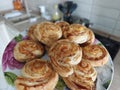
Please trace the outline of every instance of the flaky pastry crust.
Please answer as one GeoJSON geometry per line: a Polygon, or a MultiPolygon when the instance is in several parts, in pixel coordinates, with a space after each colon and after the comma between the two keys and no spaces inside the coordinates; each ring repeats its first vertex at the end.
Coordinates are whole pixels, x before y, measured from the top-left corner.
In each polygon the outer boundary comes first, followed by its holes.
{"type": "Polygon", "coordinates": [[[79,24],[72,24],[69,26],[69,30],[68,30],[64,32],[64,36],[66,39],[70,39],[69,40],[79,44],[85,43],[88,39],[89,37],[89,33],[86,27],[83,26],[79,24]]]}
{"type": "Polygon", "coordinates": [[[39,24],[38,24],[34,32],[35,35],[38,40],[49,47],[55,42],[62,37],[62,32],[61,28],[57,25],[53,24],[55,23],[49,22],[43,22],[39,24]]]}
{"type": "Polygon", "coordinates": [[[51,62],[51,63],[53,67],[56,71],[57,72],[61,75],[61,76],[66,77],[71,74],[73,73],[73,67],[71,67],[77,64],[81,61],[82,55],[82,49],[78,46],[80,45],[74,44],[76,43],[71,42],[68,40],[62,39],[64,40],[60,40],[58,41],[54,44],[52,46],[49,51],[49,54],[48,52],[51,62]]]}
{"type": "Polygon", "coordinates": [[[109,59],[109,55],[107,50],[102,46],[98,45],[90,45],[83,48],[83,59],[90,62],[92,64],[90,65],[97,66],[102,66],[107,63],[108,59],[109,59]]]}
{"type": "Polygon", "coordinates": [[[19,42],[18,42],[14,48],[14,53],[13,51],[14,57],[15,59],[20,62],[25,62],[33,59],[38,57],[42,56],[43,52],[44,54],[44,49],[42,45],[39,43],[35,42],[31,40],[24,40],[19,42]]]}
{"type": "Polygon", "coordinates": [[[22,74],[23,76],[16,77],[18,78],[16,80],[15,83],[16,90],[54,90],[55,87],[58,81],[58,74],[54,71],[53,70],[49,62],[45,61],[41,59],[36,59],[31,61],[27,63],[26,63],[22,70],[22,74]]]}
{"type": "Polygon", "coordinates": [[[36,30],[37,24],[34,25],[30,26],[28,30],[28,33],[27,34],[29,39],[34,41],[38,41],[39,40],[35,37],[34,32],[35,28],[36,30]]]}

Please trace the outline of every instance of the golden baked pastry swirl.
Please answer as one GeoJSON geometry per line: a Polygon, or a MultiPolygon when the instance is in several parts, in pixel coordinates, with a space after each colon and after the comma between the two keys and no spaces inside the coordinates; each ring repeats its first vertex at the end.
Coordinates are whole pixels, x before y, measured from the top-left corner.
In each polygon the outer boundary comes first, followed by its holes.
{"type": "Polygon", "coordinates": [[[60,40],[53,44],[49,51],[49,55],[51,62],[51,63],[53,67],[61,76],[65,77],[71,74],[72,72],[73,74],[73,70],[72,66],[77,64],[81,61],[82,53],[82,49],[76,44],[72,42],[71,42],[68,40],[62,39],[64,40],[60,40]]]}
{"type": "Polygon", "coordinates": [[[32,25],[31,28],[30,26],[27,34],[29,39],[34,41],[38,41],[39,40],[35,37],[34,32],[35,29],[37,25],[36,23],[35,25],[32,25]]]}
{"type": "Polygon", "coordinates": [[[80,63],[74,66],[74,73],[73,74],[68,76],[69,77],[63,77],[63,79],[67,86],[72,90],[95,90],[95,85],[94,81],[96,80],[97,72],[96,71],[89,62],[82,60],[80,63]]]}
{"type": "Polygon", "coordinates": [[[37,57],[39,57],[44,53],[44,49],[43,46],[39,43],[37,43],[33,41],[29,40],[24,40],[19,42],[18,42],[14,48],[14,58],[19,61],[22,62],[28,61],[33,59],[37,57]]]}
{"type": "Polygon", "coordinates": [[[53,71],[51,66],[50,63],[41,59],[36,59],[31,61],[27,63],[26,63],[22,70],[22,74],[23,76],[18,77],[15,82],[16,89],[19,90],[54,90],[55,87],[57,83],[58,79],[58,74],[54,71],[53,71]]]}
{"type": "Polygon", "coordinates": [[[87,41],[89,36],[89,34],[87,28],[79,24],[72,24],[69,26],[69,30],[68,30],[64,32],[64,36],[66,39],[70,39],[69,40],[79,44],[81,44],[87,41]]]}
{"type": "Polygon", "coordinates": [[[34,59],[36,60],[32,60],[31,62],[26,63],[22,69],[22,75],[27,78],[31,78],[35,79],[38,78],[36,79],[41,78],[43,79],[43,80],[47,77],[51,75],[52,71],[50,64],[49,64],[45,61],[40,60],[38,59],[34,59]]]}
{"type": "Polygon", "coordinates": [[[60,38],[61,38],[62,34],[62,32],[61,28],[57,25],[53,24],[55,23],[49,22],[43,22],[39,24],[38,24],[34,32],[34,34],[38,40],[49,47],[60,38]]]}
{"type": "Polygon", "coordinates": [[[82,60],[78,65],[74,66],[74,70],[76,75],[78,76],[82,75],[81,76],[89,78],[92,78],[93,81],[97,80],[96,79],[97,73],[94,67],[88,62],[84,60],[82,60]]]}
{"type": "Polygon", "coordinates": [[[92,30],[88,29],[87,28],[88,32],[88,40],[84,43],[79,46],[83,46],[92,45],[93,44],[95,40],[95,36],[92,30]]]}
{"type": "Polygon", "coordinates": [[[67,86],[72,90],[95,90],[95,84],[91,78],[84,77],[82,76],[77,76],[74,72],[73,74],[67,77],[63,77],[63,79],[67,86]]]}
{"type": "Polygon", "coordinates": [[[108,52],[103,46],[97,45],[89,45],[83,48],[83,59],[90,62],[92,64],[90,65],[97,66],[101,66],[107,63],[109,56],[108,52]]]}
{"type": "Polygon", "coordinates": [[[69,30],[69,26],[70,24],[68,22],[64,21],[59,21],[61,22],[56,22],[55,24],[61,27],[62,33],[63,33],[68,30],[69,30]]]}

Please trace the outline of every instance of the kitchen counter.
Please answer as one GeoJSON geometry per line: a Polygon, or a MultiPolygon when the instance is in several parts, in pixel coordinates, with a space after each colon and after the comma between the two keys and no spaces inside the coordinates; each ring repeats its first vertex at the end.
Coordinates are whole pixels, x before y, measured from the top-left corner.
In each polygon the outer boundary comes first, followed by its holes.
{"type": "Polygon", "coordinates": [[[6,19],[5,20],[4,16],[0,16],[0,21],[7,23],[11,26],[13,26],[11,27],[15,29],[14,30],[19,32],[19,33],[26,29],[32,25],[38,23],[42,21],[45,21],[47,19],[42,18],[39,13],[33,12],[32,11],[29,17],[25,12],[21,12],[22,14],[22,15],[10,18],[6,19]]]}
{"type": "Polygon", "coordinates": [[[20,24],[13,25],[15,26],[15,29],[16,27],[18,31],[21,32],[29,28],[31,25],[39,23],[43,21],[45,21],[47,20],[41,17],[37,18],[34,18],[30,19],[27,21],[20,24]],[[33,21],[32,22],[32,20],[33,20],[33,21]],[[35,21],[34,22],[34,20],[35,20],[35,21]]]}

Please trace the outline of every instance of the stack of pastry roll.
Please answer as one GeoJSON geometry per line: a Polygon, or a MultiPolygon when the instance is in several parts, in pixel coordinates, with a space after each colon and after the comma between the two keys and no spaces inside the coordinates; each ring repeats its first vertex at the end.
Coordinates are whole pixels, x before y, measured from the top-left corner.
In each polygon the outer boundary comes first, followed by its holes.
{"type": "Polygon", "coordinates": [[[27,63],[26,63],[22,69],[22,76],[17,77],[17,78],[15,82],[15,84],[16,90],[54,90],[55,87],[58,81],[58,74],[54,71],[53,70],[50,64],[50,63],[45,60],[40,59],[36,59],[31,61],[27,63]]]}
{"type": "Polygon", "coordinates": [[[85,46],[93,44],[93,43],[95,39],[94,32],[93,34],[92,30],[89,29],[84,26],[83,26],[79,24],[71,24],[71,26],[68,22],[62,21],[54,23],[46,21],[38,24],[36,24],[31,26],[28,31],[28,35],[29,39],[35,41],[39,41],[45,45],[45,47],[47,50],[48,52],[48,50],[51,46],[54,43],[58,40],[62,38],[61,37],[69,40],[78,44],[81,44],[81,46],[85,46]]]}
{"type": "Polygon", "coordinates": [[[21,62],[26,62],[24,61],[30,60],[25,65],[22,70],[22,76],[20,76],[16,79],[15,84],[17,90],[53,90],[55,87],[57,83],[58,79],[58,74],[62,77],[67,86],[72,90],[94,90],[95,88],[95,82],[97,74],[96,70],[92,67],[101,66],[107,63],[108,59],[108,53],[106,49],[102,46],[98,45],[93,45],[93,43],[95,39],[94,33],[89,29],[79,24],[70,24],[64,21],[54,23],[50,22],[46,21],[48,22],[44,22],[31,26],[28,31],[28,36],[30,40],[25,40],[18,42],[14,49],[14,55],[15,59],[21,62]],[[48,53],[47,53],[50,59],[50,62],[44,61],[40,59],[34,59],[40,57],[44,52],[44,50],[42,44],[47,48],[48,53]]]}
{"type": "Polygon", "coordinates": [[[53,44],[49,50],[49,53],[48,54],[50,58],[51,63],[55,71],[61,75],[63,77],[67,77],[73,73],[74,72],[73,67],[73,66],[78,64],[81,60],[82,54],[82,50],[79,46],[79,45],[68,40],[64,39],[62,40],[60,40],[53,44]]]}
{"type": "Polygon", "coordinates": [[[83,47],[83,57],[82,58],[90,63],[95,67],[98,66],[102,66],[107,63],[109,59],[109,55],[107,50],[102,46],[98,45],[90,45],[83,47]]]}
{"type": "Polygon", "coordinates": [[[41,57],[43,55],[44,51],[44,49],[42,45],[38,42],[37,42],[30,40],[24,40],[19,42],[18,42],[14,48],[14,53],[13,51],[14,57],[15,59],[20,62],[25,62],[31,60],[35,58],[41,57]]]}
{"type": "Polygon", "coordinates": [[[82,60],[78,65],[74,66],[74,73],[71,75],[67,77],[63,77],[63,79],[67,86],[72,90],[95,90],[95,85],[94,81],[96,80],[97,72],[96,71],[90,63],[86,61],[82,60]]]}

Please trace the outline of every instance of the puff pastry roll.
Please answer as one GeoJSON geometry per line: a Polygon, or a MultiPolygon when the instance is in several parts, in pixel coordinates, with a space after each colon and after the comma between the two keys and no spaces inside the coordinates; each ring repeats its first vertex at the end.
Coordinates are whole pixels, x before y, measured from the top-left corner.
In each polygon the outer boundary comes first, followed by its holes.
{"type": "Polygon", "coordinates": [[[49,22],[43,22],[39,24],[38,24],[34,32],[34,34],[38,40],[49,47],[55,42],[59,39],[60,39],[62,35],[62,31],[60,27],[59,26],[54,24],[55,23],[49,22]]]}
{"type": "Polygon", "coordinates": [[[102,46],[98,45],[89,45],[85,47],[83,47],[83,59],[90,62],[92,64],[90,65],[97,66],[101,66],[107,63],[108,59],[109,59],[109,55],[107,50],[102,46]]]}
{"type": "Polygon", "coordinates": [[[68,40],[62,39],[64,40],[60,40],[53,44],[49,50],[48,54],[50,58],[51,62],[51,63],[53,67],[56,71],[57,72],[62,76],[64,77],[68,77],[67,76],[72,74],[73,72],[73,67],[71,67],[77,64],[81,61],[82,53],[82,49],[75,43],[71,42],[68,40]]]}
{"type": "Polygon", "coordinates": [[[73,74],[67,77],[64,77],[63,79],[67,86],[72,90],[95,90],[95,84],[91,78],[82,77],[81,75],[79,76],[77,76],[74,72],[73,74]]]}
{"type": "Polygon", "coordinates": [[[81,44],[87,41],[89,37],[89,34],[87,28],[79,24],[72,24],[69,26],[69,30],[68,30],[64,32],[64,36],[66,39],[70,39],[69,40],[79,44],[81,44]]]}
{"type": "Polygon", "coordinates": [[[74,66],[74,73],[73,74],[68,76],[69,77],[63,77],[63,79],[67,86],[72,90],[95,90],[95,85],[94,81],[96,80],[97,72],[96,71],[90,63],[86,61],[82,60],[79,64],[74,66]]]}
{"type": "Polygon", "coordinates": [[[87,61],[85,60],[81,60],[81,61],[78,65],[74,66],[74,71],[77,76],[82,76],[87,78],[91,78],[94,82],[95,81],[97,76],[97,72],[93,66],[87,61]]]}
{"type": "Polygon", "coordinates": [[[44,52],[44,50],[43,46],[39,43],[37,43],[31,40],[24,40],[19,42],[18,42],[14,48],[14,53],[13,51],[14,57],[14,58],[20,62],[23,62],[28,61],[41,56],[44,52]]]}
{"type": "Polygon", "coordinates": [[[65,33],[63,32],[69,30],[69,26],[70,24],[68,22],[64,21],[59,21],[61,22],[56,22],[55,24],[61,27],[62,33],[65,33]]]}
{"type": "Polygon", "coordinates": [[[26,63],[22,70],[22,75],[24,76],[20,76],[16,79],[15,84],[16,90],[54,90],[55,87],[58,81],[58,74],[54,71],[53,70],[49,62],[46,61],[41,59],[36,59],[31,61],[27,63],[26,63]]]}
{"type": "Polygon", "coordinates": [[[95,36],[92,30],[88,29],[88,35],[89,33],[88,40],[84,43],[80,45],[82,46],[92,45],[93,44],[95,40],[95,36]]]}
{"type": "Polygon", "coordinates": [[[39,40],[35,37],[34,33],[35,27],[36,29],[37,24],[33,25],[29,28],[29,29],[27,34],[29,39],[34,41],[38,41],[39,40]]]}

